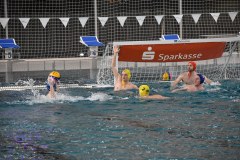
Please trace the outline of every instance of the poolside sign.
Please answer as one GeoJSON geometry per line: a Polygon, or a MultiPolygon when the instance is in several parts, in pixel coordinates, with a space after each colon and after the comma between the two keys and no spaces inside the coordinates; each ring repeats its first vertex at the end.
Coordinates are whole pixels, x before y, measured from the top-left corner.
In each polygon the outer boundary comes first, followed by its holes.
{"type": "Polygon", "coordinates": [[[133,45],[129,45],[121,46],[118,60],[120,61],[135,62],[174,62],[195,61],[213,59],[221,57],[224,51],[226,43],[224,42],[202,42],[200,43],[192,43],[170,44],[161,44],[133,45]]]}

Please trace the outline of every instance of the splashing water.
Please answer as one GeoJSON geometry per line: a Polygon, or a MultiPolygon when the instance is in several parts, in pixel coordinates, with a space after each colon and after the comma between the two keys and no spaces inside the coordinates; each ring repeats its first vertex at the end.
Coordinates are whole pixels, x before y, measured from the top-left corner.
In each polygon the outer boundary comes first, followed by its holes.
{"type": "Polygon", "coordinates": [[[58,103],[73,102],[77,102],[83,100],[85,100],[85,98],[81,96],[72,96],[66,95],[59,93],[57,93],[56,96],[56,98],[48,98],[48,97],[44,95],[40,95],[40,94],[37,96],[33,97],[30,99],[24,102],[27,104],[30,105],[38,104],[49,103],[58,103]]]}
{"type": "Polygon", "coordinates": [[[28,85],[30,86],[31,90],[32,94],[33,92],[34,97],[40,96],[39,95],[39,90],[34,89],[33,87],[35,83],[36,82],[32,79],[28,79],[28,85]]]}
{"type": "Polygon", "coordinates": [[[99,92],[97,93],[93,93],[89,96],[88,97],[78,96],[72,96],[65,94],[67,93],[61,94],[63,93],[58,93],[56,94],[56,98],[49,98],[45,95],[42,95],[38,93],[36,96],[28,96],[26,100],[22,101],[22,100],[13,101],[9,102],[6,103],[9,104],[25,104],[29,105],[42,104],[48,103],[57,104],[61,104],[69,102],[73,102],[73,103],[81,101],[107,101],[112,99],[114,98],[110,95],[103,93],[99,92]]]}
{"type": "Polygon", "coordinates": [[[81,96],[70,96],[66,91],[66,89],[64,93],[56,93],[56,98],[51,98],[47,97],[43,92],[43,95],[37,87],[36,89],[35,83],[36,81],[31,78],[30,77],[27,81],[21,80],[18,81],[14,84],[17,86],[22,86],[25,90],[26,91],[22,94],[25,95],[26,95],[24,99],[26,100],[19,99],[21,100],[17,99],[14,101],[8,102],[8,104],[24,104],[31,105],[38,104],[51,103],[55,103],[60,104],[58,103],[72,102],[85,101],[83,100],[92,101],[105,101],[113,99],[113,97],[112,96],[105,93],[99,92],[95,93],[91,93],[91,95],[87,97],[81,96]]]}
{"type": "Polygon", "coordinates": [[[27,79],[29,80],[27,81],[28,87],[29,85],[32,93],[33,93],[34,97],[38,97],[39,95],[39,90],[34,89],[33,87],[35,83],[35,80],[31,79],[27,79]]]}
{"type": "Polygon", "coordinates": [[[210,82],[212,83],[209,85],[214,86],[221,86],[221,83],[218,81],[214,82],[210,82]]]}
{"type": "Polygon", "coordinates": [[[92,93],[92,95],[90,97],[86,98],[87,100],[94,101],[105,101],[113,99],[111,98],[113,97],[105,93],[99,92],[95,93],[92,93]]]}
{"type": "Polygon", "coordinates": [[[26,88],[29,88],[33,94],[35,98],[36,97],[39,96],[39,90],[35,89],[34,90],[34,85],[36,81],[31,78],[28,78],[28,81],[20,80],[19,80],[14,84],[17,86],[26,86],[26,88]]]}

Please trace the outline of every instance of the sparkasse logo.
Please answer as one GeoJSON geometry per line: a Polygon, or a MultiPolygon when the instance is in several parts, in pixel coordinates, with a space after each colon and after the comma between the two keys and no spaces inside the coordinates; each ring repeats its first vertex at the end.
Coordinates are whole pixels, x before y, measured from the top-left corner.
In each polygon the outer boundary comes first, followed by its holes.
{"type": "Polygon", "coordinates": [[[155,56],[159,57],[158,58],[157,60],[159,61],[180,60],[185,60],[200,59],[202,58],[202,54],[201,53],[185,54],[180,53],[172,55],[158,54],[156,54],[153,50],[152,52],[152,48],[150,45],[148,48],[148,51],[143,52],[142,55],[142,60],[150,60],[148,61],[154,60],[155,56]]]}

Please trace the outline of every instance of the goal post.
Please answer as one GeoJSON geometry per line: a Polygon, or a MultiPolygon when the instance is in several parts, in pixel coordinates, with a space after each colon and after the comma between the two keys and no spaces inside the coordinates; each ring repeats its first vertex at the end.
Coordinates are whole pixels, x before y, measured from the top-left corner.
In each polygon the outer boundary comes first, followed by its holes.
{"type": "Polygon", "coordinates": [[[136,83],[149,82],[147,83],[163,81],[163,74],[166,72],[170,73],[172,81],[181,73],[187,70],[187,61],[197,61],[197,72],[203,74],[213,80],[240,78],[240,54],[239,52],[240,36],[236,36],[234,37],[198,39],[193,39],[173,41],[157,40],[159,41],[130,41],[109,43],[106,48],[101,62],[99,66],[99,72],[97,78],[98,84],[114,84],[113,75],[111,69],[111,63],[113,52],[113,46],[119,46],[120,50],[118,58],[118,68],[119,72],[127,68],[130,69],[132,74],[131,81],[136,83]]]}

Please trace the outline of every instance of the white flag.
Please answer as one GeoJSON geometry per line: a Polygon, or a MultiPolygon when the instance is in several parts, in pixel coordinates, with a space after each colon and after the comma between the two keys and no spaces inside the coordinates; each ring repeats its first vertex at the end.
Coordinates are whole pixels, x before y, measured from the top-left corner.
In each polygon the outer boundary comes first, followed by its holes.
{"type": "Polygon", "coordinates": [[[125,22],[127,18],[128,17],[122,16],[121,17],[117,17],[117,18],[123,28],[125,22]]]}
{"type": "Polygon", "coordinates": [[[210,13],[216,22],[217,22],[217,21],[219,17],[220,13],[210,13]]]}
{"type": "Polygon", "coordinates": [[[26,27],[27,26],[30,19],[31,18],[19,18],[19,19],[22,24],[25,29],[26,27]]]}
{"type": "Polygon", "coordinates": [[[183,15],[173,15],[177,21],[178,23],[179,24],[182,20],[183,15]]]}
{"type": "Polygon", "coordinates": [[[162,15],[158,15],[160,16],[154,16],[157,21],[157,22],[159,26],[161,22],[163,17],[165,16],[162,15]]]}
{"type": "Polygon", "coordinates": [[[59,18],[65,27],[66,27],[69,21],[69,18],[59,18]]]}
{"type": "Polygon", "coordinates": [[[83,27],[84,27],[89,18],[90,17],[80,17],[79,20],[82,26],[83,27]]]}
{"type": "Polygon", "coordinates": [[[228,13],[232,21],[233,22],[235,18],[238,13],[239,12],[230,12],[228,13]]]}
{"type": "Polygon", "coordinates": [[[140,26],[142,26],[143,23],[146,16],[136,16],[136,20],[137,19],[140,26]]]}
{"type": "Polygon", "coordinates": [[[192,18],[194,19],[195,25],[197,23],[201,15],[202,14],[192,14],[192,18]]]}
{"type": "Polygon", "coordinates": [[[45,28],[50,18],[39,18],[39,19],[41,22],[44,28],[45,28]]]}
{"type": "Polygon", "coordinates": [[[3,28],[5,28],[9,20],[9,18],[0,18],[0,22],[3,28]]]}
{"type": "Polygon", "coordinates": [[[98,18],[100,21],[102,25],[103,26],[104,26],[108,19],[108,17],[98,17],[98,18]]]}

